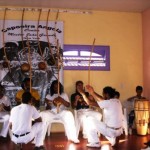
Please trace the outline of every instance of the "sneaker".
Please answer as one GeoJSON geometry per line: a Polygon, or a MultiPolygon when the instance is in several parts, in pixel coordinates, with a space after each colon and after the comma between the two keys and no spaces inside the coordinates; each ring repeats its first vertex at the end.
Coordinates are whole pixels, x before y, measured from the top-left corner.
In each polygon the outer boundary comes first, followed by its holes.
{"type": "Polygon", "coordinates": [[[94,147],[98,148],[101,147],[100,143],[89,143],[85,146],[90,147],[94,147]]]}
{"type": "Polygon", "coordinates": [[[72,141],[76,144],[80,143],[81,142],[77,139],[72,141]]]}

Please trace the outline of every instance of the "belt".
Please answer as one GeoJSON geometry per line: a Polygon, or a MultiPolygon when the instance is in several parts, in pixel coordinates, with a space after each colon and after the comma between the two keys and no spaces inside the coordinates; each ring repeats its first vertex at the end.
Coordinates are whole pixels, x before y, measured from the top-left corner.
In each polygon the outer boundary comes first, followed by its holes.
{"type": "Polygon", "coordinates": [[[114,130],[118,130],[122,128],[122,127],[117,128],[113,127],[106,126],[109,128],[114,130]]]}
{"type": "Polygon", "coordinates": [[[19,137],[25,136],[26,135],[30,133],[31,132],[27,132],[27,133],[19,135],[13,133],[14,136],[18,138],[19,137]]]}

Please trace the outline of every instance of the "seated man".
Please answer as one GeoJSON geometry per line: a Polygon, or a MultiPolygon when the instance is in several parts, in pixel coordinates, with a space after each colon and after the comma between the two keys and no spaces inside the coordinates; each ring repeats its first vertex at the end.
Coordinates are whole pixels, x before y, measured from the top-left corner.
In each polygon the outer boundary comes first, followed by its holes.
{"type": "Polygon", "coordinates": [[[5,90],[3,86],[0,84],[0,119],[2,119],[3,123],[3,124],[2,128],[0,132],[0,136],[3,138],[6,138],[7,136],[7,135],[9,128],[9,123],[10,113],[9,115],[10,111],[10,101],[8,97],[3,94],[5,94],[5,90]]]}
{"type": "MultiPolygon", "coordinates": [[[[73,115],[71,111],[67,110],[68,107],[69,109],[70,104],[69,99],[66,93],[64,93],[62,84],[57,82],[59,81],[58,80],[54,80],[51,85],[50,90],[50,95],[49,93],[46,97],[46,103],[49,107],[49,109],[41,112],[41,115],[42,119],[46,124],[45,129],[47,129],[50,122],[52,120],[55,118],[58,118],[62,120],[64,124],[64,126],[67,136],[68,140],[69,140],[75,143],[79,143],[79,140],[77,139],[75,123],[73,115]]],[[[43,135],[45,138],[46,133],[45,131],[45,134],[43,135]]]]}
{"type": "Polygon", "coordinates": [[[34,106],[30,105],[32,104],[32,95],[29,93],[31,92],[24,92],[22,96],[22,104],[19,105],[12,108],[10,116],[10,127],[12,131],[12,135],[11,139],[14,143],[18,144],[19,143],[25,143],[25,144],[33,140],[34,139],[35,144],[35,148],[36,150],[40,149],[40,150],[44,149],[43,144],[44,141],[42,136],[44,130],[42,120],[39,113],[34,106]],[[32,120],[34,120],[34,124],[32,126],[32,120]]]}
{"type": "MultiPolygon", "coordinates": [[[[21,87],[22,85],[22,89],[17,92],[16,95],[16,100],[17,104],[20,104],[21,102],[22,94],[26,91],[31,92],[32,98],[32,102],[34,106],[38,109],[40,104],[40,96],[37,90],[32,88],[30,90],[30,86],[33,86],[31,85],[33,84],[30,85],[30,79],[31,78],[25,78],[23,81],[21,87]]],[[[32,83],[32,80],[31,82],[32,83]]]]}
{"type": "Polygon", "coordinates": [[[89,95],[89,93],[84,91],[84,89],[83,82],[81,81],[77,81],[76,84],[76,91],[75,93],[71,95],[71,104],[73,109],[77,110],[77,117],[79,120],[82,126],[83,130],[83,138],[86,138],[85,125],[85,119],[90,116],[93,117],[99,121],[101,120],[102,116],[100,112],[96,111],[96,108],[98,108],[98,105],[97,104],[91,95],[89,95]],[[80,93],[80,91],[84,93],[87,99],[88,98],[90,101],[90,105],[88,105],[84,99],[80,93]],[[93,108],[91,108],[90,109],[91,103],[93,108]],[[95,105],[93,105],[94,104],[95,102],[95,105]],[[94,108],[93,106],[94,106],[95,106],[94,108]],[[95,110],[93,109],[95,108],[95,110]]]}
{"type": "MultiPolygon", "coordinates": [[[[104,115],[103,113],[105,120],[104,118],[104,122],[99,121],[92,117],[88,117],[86,120],[86,130],[88,139],[88,143],[87,146],[90,147],[100,147],[101,145],[101,144],[98,137],[97,132],[99,132],[105,136],[110,142],[112,146],[114,146],[116,142],[116,138],[122,134],[123,119],[122,108],[120,100],[114,98],[115,94],[115,89],[114,89],[111,87],[105,87],[103,90],[103,97],[97,94],[94,90],[90,85],[87,85],[86,87],[89,93],[94,97],[98,104],[101,109],[103,109],[104,115]]],[[[85,97],[85,95],[86,94],[82,93],[82,96],[85,97]]],[[[89,103],[88,99],[85,99],[87,103],[89,103]]]]}
{"type": "Polygon", "coordinates": [[[131,97],[126,100],[129,102],[130,102],[130,106],[129,119],[129,128],[132,128],[135,117],[134,108],[134,104],[136,100],[142,99],[146,99],[146,98],[142,96],[143,90],[142,86],[137,86],[136,89],[136,95],[131,97]]]}

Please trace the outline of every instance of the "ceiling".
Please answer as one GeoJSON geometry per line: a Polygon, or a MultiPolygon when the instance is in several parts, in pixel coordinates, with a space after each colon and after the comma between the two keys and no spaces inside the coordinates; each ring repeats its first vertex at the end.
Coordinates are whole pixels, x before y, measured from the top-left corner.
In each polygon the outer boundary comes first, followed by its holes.
{"type": "Polygon", "coordinates": [[[12,6],[27,7],[31,7],[50,8],[55,8],[68,9],[72,9],[89,10],[93,10],[112,11],[116,11],[135,12],[141,12],[147,10],[149,7],[150,9],[150,0],[0,0],[0,6],[12,6]]]}

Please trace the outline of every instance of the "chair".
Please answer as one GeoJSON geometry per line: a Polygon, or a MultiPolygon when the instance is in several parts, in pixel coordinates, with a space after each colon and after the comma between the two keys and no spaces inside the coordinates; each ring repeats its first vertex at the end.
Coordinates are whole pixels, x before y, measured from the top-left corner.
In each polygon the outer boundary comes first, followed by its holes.
{"type": "MultiPolygon", "coordinates": [[[[51,126],[52,123],[59,123],[63,124],[62,120],[59,119],[61,118],[54,118],[54,119],[50,121],[48,127],[47,131],[47,135],[50,136],[51,126]]],[[[66,136],[66,133],[65,134],[66,136]]]]}
{"type": "MultiPolygon", "coordinates": [[[[9,128],[9,132],[8,130],[9,134],[9,135],[11,139],[12,133],[10,129],[9,128]]],[[[0,123],[3,123],[4,122],[3,118],[0,118],[0,123]]]]}

